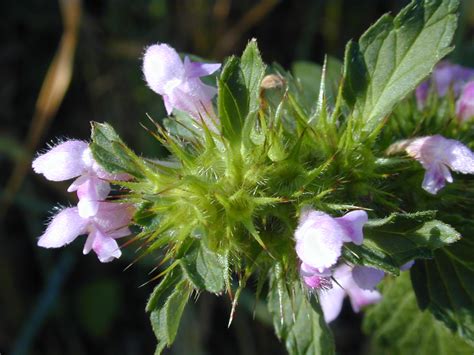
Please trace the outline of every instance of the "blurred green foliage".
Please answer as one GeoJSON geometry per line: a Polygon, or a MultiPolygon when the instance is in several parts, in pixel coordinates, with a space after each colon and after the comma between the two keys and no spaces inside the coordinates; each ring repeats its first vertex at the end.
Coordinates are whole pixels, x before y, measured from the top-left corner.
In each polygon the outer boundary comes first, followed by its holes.
{"type": "MultiPolygon", "coordinates": [[[[264,60],[268,63],[275,61],[290,69],[294,61],[322,61],[325,54],[341,59],[346,41],[357,37],[384,12],[397,12],[409,1],[401,0],[279,0],[176,0],[116,0],[82,1],[82,15],[71,85],[53,121],[41,135],[40,150],[57,137],[88,138],[90,120],[110,122],[130,146],[148,156],[161,157],[165,152],[139,125],[147,120],[146,113],[158,121],[165,116],[162,100],[144,84],[140,66],[143,47],[156,42],[167,42],[181,51],[220,61],[227,55],[241,52],[250,38],[257,37],[264,60]]],[[[142,260],[123,272],[137,255],[133,245],[128,246],[122,259],[110,264],[100,264],[93,254],[83,257],[79,240],[65,250],[44,250],[36,247],[36,239],[42,232],[45,220],[55,204],[75,204],[74,195],[66,193],[67,183],[54,185],[29,172],[0,224],[0,354],[151,354],[156,341],[143,308],[154,283],[138,287],[150,279],[148,275],[159,259],[142,260]]],[[[6,2],[2,4],[0,71],[1,82],[0,89],[0,196],[5,194],[4,187],[15,163],[28,153],[24,142],[33,116],[36,98],[63,31],[59,3],[54,1],[26,0],[21,2],[6,2]]],[[[243,296],[231,329],[226,327],[231,305],[227,296],[202,295],[184,310],[182,326],[170,354],[284,354],[283,346],[277,340],[264,309],[260,304],[243,296]]],[[[366,342],[359,330],[360,318],[346,312],[332,324],[339,354],[364,353],[366,342]]],[[[461,20],[452,59],[462,64],[474,66],[474,0],[464,0],[461,20]]],[[[305,65],[300,62],[292,68],[297,72],[305,65]]]]}

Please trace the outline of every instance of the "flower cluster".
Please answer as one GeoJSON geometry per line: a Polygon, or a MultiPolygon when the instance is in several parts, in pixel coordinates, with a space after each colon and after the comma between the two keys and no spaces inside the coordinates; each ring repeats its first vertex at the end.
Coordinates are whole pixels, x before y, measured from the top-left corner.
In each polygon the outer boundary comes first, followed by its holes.
{"type": "MultiPolygon", "coordinates": [[[[70,243],[78,236],[84,234],[88,235],[83,251],[85,255],[93,249],[101,262],[108,262],[121,256],[121,251],[115,239],[131,234],[128,227],[131,221],[134,209],[130,204],[117,203],[105,201],[111,190],[110,181],[128,180],[128,176],[124,174],[120,175],[109,174],[94,160],[87,142],[75,140],[69,140],[57,145],[35,159],[32,164],[35,172],[42,174],[50,181],[62,181],[76,178],[69,188],[68,192],[76,191],[79,201],[76,207],[62,209],[54,216],[44,234],[39,238],[38,245],[47,248],[57,248],[70,243]]],[[[186,56],[182,62],[176,51],[166,44],[157,44],[146,48],[143,63],[143,71],[148,86],[162,96],[168,115],[175,109],[183,111],[198,121],[202,121],[212,130],[217,131],[216,125],[218,121],[212,106],[212,98],[218,93],[215,88],[204,84],[199,78],[214,73],[222,65],[193,62],[186,56]]]]}
{"type": "Polygon", "coordinates": [[[468,68],[445,61],[437,65],[431,77],[416,88],[416,95],[418,106],[421,109],[425,107],[432,86],[439,97],[445,97],[451,89],[454,97],[457,98],[456,109],[456,115],[461,122],[471,119],[474,115],[474,69],[468,68]]]}
{"type": "MultiPolygon", "coordinates": [[[[375,288],[385,275],[384,271],[372,267],[348,265],[340,262],[340,258],[344,242],[359,245],[363,243],[363,228],[368,220],[368,214],[362,210],[352,211],[341,217],[334,218],[323,212],[309,209],[303,209],[297,229],[295,233],[297,255],[301,261],[300,272],[303,281],[310,289],[318,291],[321,305],[326,322],[332,322],[341,311],[343,300],[348,294],[354,312],[359,312],[363,306],[378,302],[382,296],[375,288]]],[[[414,260],[400,267],[401,271],[407,270],[413,265],[414,260]]]]}
{"type": "Polygon", "coordinates": [[[460,142],[456,140],[446,138],[440,135],[429,136],[417,138],[409,141],[405,149],[407,153],[421,163],[426,171],[422,185],[423,189],[432,194],[435,194],[444,187],[446,182],[452,183],[453,179],[451,175],[450,170],[465,174],[474,174],[474,154],[470,149],[460,142]]]}
{"type": "MultiPolygon", "coordinates": [[[[127,175],[108,174],[94,159],[87,141],[69,140],[54,147],[33,161],[33,169],[53,181],[61,181],[76,178],[67,191],[77,193],[79,201],[76,207],[64,208],[54,216],[38,243],[40,247],[57,248],[70,243],[80,235],[88,235],[83,249],[84,255],[93,249],[102,263],[121,257],[121,252],[116,239],[131,234],[129,227],[135,207],[126,203],[115,203],[107,199],[111,191],[111,182],[130,179],[127,175]]],[[[375,288],[385,275],[384,271],[372,267],[347,264],[341,256],[345,243],[361,245],[364,239],[363,229],[368,221],[368,214],[363,210],[354,210],[339,218],[308,207],[301,210],[298,226],[294,232],[295,248],[299,261],[299,274],[307,288],[317,293],[326,321],[331,323],[340,313],[345,296],[349,297],[354,311],[358,312],[362,307],[379,301],[382,296],[375,288]]],[[[166,44],[157,44],[146,48],[143,60],[143,72],[148,86],[162,97],[168,115],[175,110],[183,111],[215,133],[219,132],[226,121],[220,121],[214,111],[212,101],[217,92],[215,88],[204,84],[200,78],[218,71],[221,65],[193,62],[186,56],[183,62],[177,52],[166,44]]],[[[431,194],[435,194],[448,183],[453,181],[450,170],[466,174],[474,174],[474,153],[461,142],[438,135],[415,138],[397,143],[393,151],[406,151],[409,156],[419,161],[426,171],[422,187],[431,194]]],[[[420,85],[416,92],[419,107],[424,108],[431,89],[435,88],[439,96],[446,96],[451,90],[457,99],[456,111],[460,121],[466,121],[474,115],[474,70],[465,68],[445,62],[439,65],[430,79],[420,85]]],[[[256,235],[249,212],[249,218],[242,223],[252,235],[256,235]]],[[[244,205],[255,198],[244,193],[244,205]]],[[[262,205],[273,199],[255,197],[262,205]]],[[[401,266],[402,271],[412,266],[411,262],[401,266]]],[[[211,140],[225,136],[217,134],[211,135],[211,140]]],[[[216,192],[216,204],[223,200],[216,192]]],[[[222,203],[226,210],[232,210],[232,206],[222,203]]],[[[183,190],[176,196],[183,201],[183,190]]],[[[237,166],[242,170],[253,163],[247,165],[237,166]]],[[[240,189],[231,197],[240,196],[240,189]]],[[[196,170],[207,170],[200,165],[196,170]]],[[[242,219],[235,218],[238,226],[242,219]]],[[[193,176],[189,181],[199,181],[193,176]]],[[[205,190],[205,183],[198,190],[205,190]]],[[[188,201],[195,201],[193,194],[188,201]]],[[[193,206],[193,212],[201,207],[193,206]]],[[[239,162],[244,160],[239,154],[239,162]]],[[[260,245],[265,244],[257,238],[260,245]]],[[[214,206],[210,203],[203,206],[214,206]]]]}
{"type": "Polygon", "coordinates": [[[143,71],[147,83],[150,88],[157,93],[162,96],[167,113],[171,114],[174,108],[187,113],[197,120],[203,120],[211,129],[215,130],[215,126],[217,119],[212,106],[212,99],[218,91],[213,87],[205,84],[198,78],[212,74],[220,68],[221,64],[209,64],[197,62],[193,62],[186,56],[183,63],[175,49],[165,44],[156,44],[147,48],[144,55],[143,64],[143,71]]]}
{"type": "Polygon", "coordinates": [[[350,296],[354,311],[358,312],[361,306],[377,302],[382,296],[374,289],[384,276],[384,271],[368,267],[341,265],[337,266],[344,243],[353,243],[359,246],[363,241],[363,226],[369,220],[366,212],[362,210],[356,210],[348,213],[342,217],[334,218],[323,212],[307,209],[302,211],[298,227],[295,233],[297,255],[301,261],[300,272],[304,282],[309,288],[320,290],[320,300],[324,315],[327,322],[334,320],[340,312],[345,294],[350,296]],[[331,278],[337,280],[334,286],[331,278]]]}
{"type": "Polygon", "coordinates": [[[77,207],[71,207],[60,210],[52,219],[44,234],[39,238],[38,245],[47,248],[57,248],[69,244],[80,235],[89,234],[82,253],[87,254],[93,249],[101,262],[108,262],[121,256],[121,252],[115,239],[131,234],[128,225],[130,225],[133,209],[131,205],[109,202],[105,201],[111,190],[110,181],[127,180],[128,176],[124,174],[120,175],[109,174],[93,159],[91,151],[87,142],[76,140],[68,140],[53,147],[45,153],[40,155],[34,160],[32,165],[35,172],[43,175],[50,181],[62,181],[76,178],[68,188],[68,192],[76,191],[79,201],[77,207]]]}

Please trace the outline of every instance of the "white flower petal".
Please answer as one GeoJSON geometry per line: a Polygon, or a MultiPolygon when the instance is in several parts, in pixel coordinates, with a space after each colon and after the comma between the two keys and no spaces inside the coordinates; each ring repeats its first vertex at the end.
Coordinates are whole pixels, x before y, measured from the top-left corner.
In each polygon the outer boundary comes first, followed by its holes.
{"type": "Polygon", "coordinates": [[[77,207],[65,208],[54,216],[43,235],[38,239],[38,246],[48,248],[56,248],[61,247],[70,243],[78,236],[87,232],[88,219],[80,218],[77,207]]]}

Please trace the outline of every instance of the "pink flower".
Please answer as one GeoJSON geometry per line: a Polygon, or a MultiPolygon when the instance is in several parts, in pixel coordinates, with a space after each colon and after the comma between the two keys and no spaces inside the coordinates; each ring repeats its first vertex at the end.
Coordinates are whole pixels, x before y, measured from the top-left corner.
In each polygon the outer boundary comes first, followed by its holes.
{"type": "Polygon", "coordinates": [[[451,86],[455,96],[459,95],[464,84],[471,79],[474,79],[474,69],[469,68],[454,64],[447,61],[442,61],[435,68],[431,77],[427,80],[423,82],[417,87],[416,92],[417,103],[419,108],[422,109],[425,105],[431,83],[433,83],[439,96],[444,98],[451,86]]]}
{"type": "Polygon", "coordinates": [[[383,276],[383,271],[368,267],[358,266],[353,268],[344,264],[335,269],[333,277],[335,281],[332,288],[327,290],[321,290],[319,294],[319,300],[321,305],[325,320],[328,323],[337,318],[342,308],[344,298],[348,294],[354,312],[359,312],[361,308],[367,305],[375,303],[381,300],[382,296],[379,292],[374,289],[383,276]]]}
{"type": "Polygon", "coordinates": [[[205,76],[212,74],[220,68],[220,64],[209,64],[196,62],[192,63],[188,57],[185,58],[183,63],[175,49],[166,44],[156,44],[147,48],[143,60],[143,71],[148,86],[154,91],[163,97],[164,103],[168,114],[171,114],[174,108],[187,112],[196,119],[204,118],[215,117],[211,101],[217,92],[216,88],[203,84],[199,78],[205,76]]]}
{"type": "Polygon", "coordinates": [[[98,211],[98,203],[106,198],[110,191],[110,183],[106,180],[124,180],[128,178],[125,174],[117,175],[109,174],[93,159],[92,154],[87,142],[76,140],[68,140],[53,147],[45,153],[40,155],[33,161],[32,166],[35,172],[42,174],[49,180],[54,181],[60,181],[67,180],[78,177],[68,188],[68,192],[77,191],[79,199],[78,208],[79,214],[85,218],[93,216],[98,211]]]}
{"type": "Polygon", "coordinates": [[[326,289],[332,287],[331,278],[332,273],[330,269],[324,269],[320,271],[319,270],[308,265],[303,262],[300,267],[300,273],[303,280],[307,287],[311,289],[326,289]]]}
{"type": "Polygon", "coordinates": [[[131,221],[133,209],[130,205],[106,202],[98,202],[98,212],[92,217],[85,218],[80,215],[77,207],[66,208],[62,210],[53,217],[45,232],[38,240],[38,246],[46,248],[58,248],[70,243],[80,235],[87,234],[88,236],[83,251],[84,255],[88,253],[93,249],[101,262],[108,262],[121,256],[121,252],[115,239],[129,235],[131,233],[128,227],[131,221]]]}
{"type": "Polygon", "coordinates": [[[321,272],[335,265],[341,254],[342,247],[344,242],[352,242],[358,245],[362,244],[363,236],[363,225],[368,221],[367,212],[360,210],[353,211],[340,218],[334,218],[323,212],[312,210],[307,210],[302,213],[298,227],[295,232],[296,246],[296,251],[299,257],[304,264],[321,272]]]}
{"type": "Polygon", "coordinates": [[[440,189],[444,187],[446,182],[450,183],[453,181],[450,170],[466,174],[474,174],[474,153],[467,147],[459,141],[445,138],[440,135],[435,135],[417,138],[411,141],[405,149],[409,155],[419,161],[426,170],[422,186],[426,191],[432,194],[436,194],[440,189]]]}
{"type": "Polygon", "coordinates": [[[456,104],[456,114],[461,121],[466,121],[469,119],[474,118],[474,81],[471,81],[464,86],[462,93],[456,104]]]}

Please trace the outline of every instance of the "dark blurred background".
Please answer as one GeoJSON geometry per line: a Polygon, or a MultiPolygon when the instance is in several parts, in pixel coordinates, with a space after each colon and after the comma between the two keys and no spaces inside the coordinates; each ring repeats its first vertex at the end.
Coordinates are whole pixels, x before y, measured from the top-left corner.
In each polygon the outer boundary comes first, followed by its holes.
{"type": "MultiPolygon", "coordinates": [[[[346,41],[356,39],[385,12],[397,12],[409,1],[383,0],[259,0],[204,0],[184,1],[147,0],[59,1],[25,0],[2,2],[0,69],[0,241],[0,354],[153,354],[155,339],[143,307],[154,284],[141,285],[150,279],[149,273],[156,264],[156,259],[143,260],[124,270],[138,255],[132,247],[126,249],[122,258],[109,264],[101,264],[93,253],[82,257],[83,236],[66,249],[54,250],[40,249],[35,245],[54,206],[75,204],[75,196],[65,192],[69,182],[51,183],[31,172],[31,156],[48,143],[64,137],[89,139],[89,121],[109,121],[135,150],[149,156],[163,156],[164,151],[140,126],[148,114],[158,120],[165,115],[161,99],[144,85],[141,70],[141,58],[144,47],[157,42],[167,42],[180,51],[219,61],[231,54],[240,54],[249,39],[256,37],[266,63],[278,62],[288,69],[295,60],[322,61],[326,53],[341,59],[346,41]]],[[[244,292],[232,327],[226,328],[230,307],[229,298],[203,294],[187,307],[178,336],[170,354],[285,354],[284,348],[275,337],[263,303],[255,303],[250,292],[244,292]]],[[[333,325],[339,354],[366,354],[368,342],[359,331],[360,319],[346,307],[345,311],[333,325]]],[[[474,65],[474,0],[464,0],[453,59],[460,63],[474,65]]]]}

